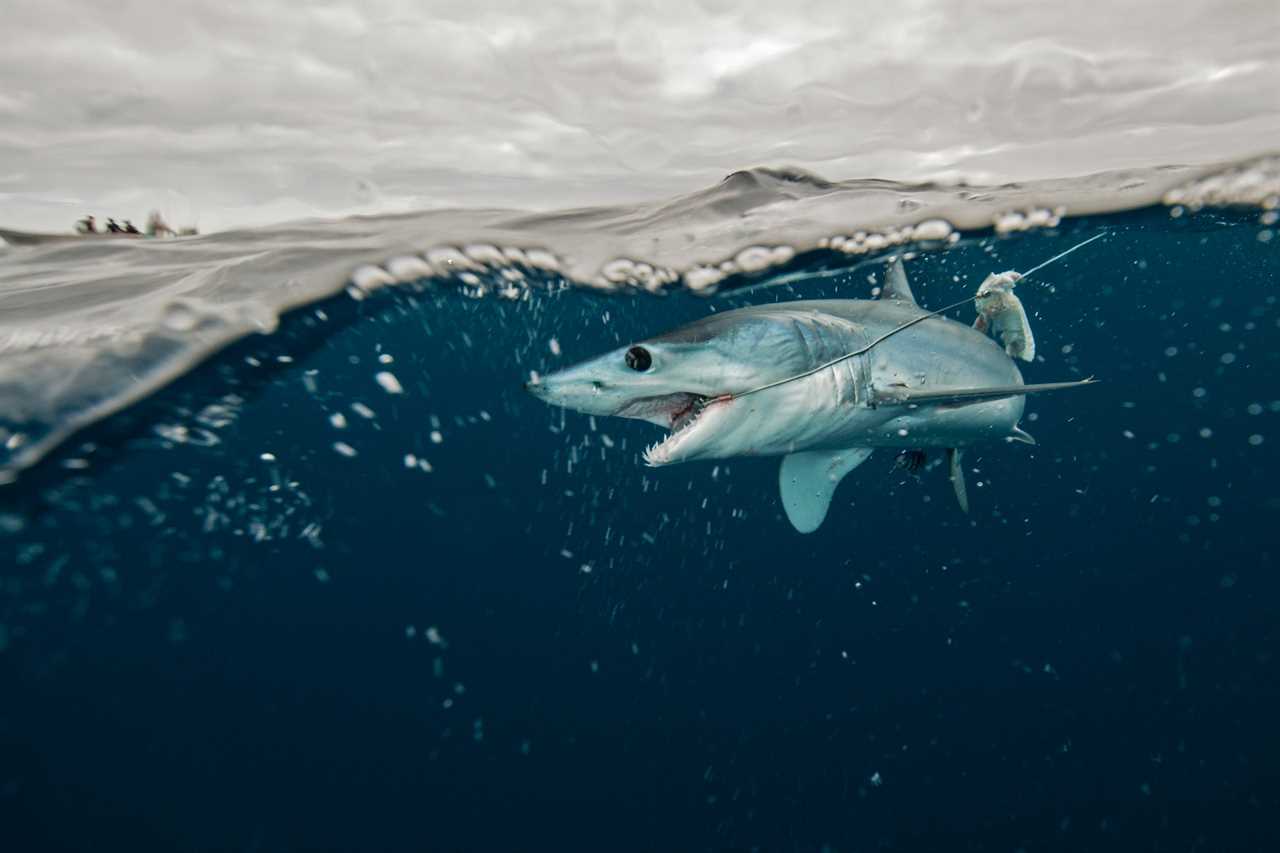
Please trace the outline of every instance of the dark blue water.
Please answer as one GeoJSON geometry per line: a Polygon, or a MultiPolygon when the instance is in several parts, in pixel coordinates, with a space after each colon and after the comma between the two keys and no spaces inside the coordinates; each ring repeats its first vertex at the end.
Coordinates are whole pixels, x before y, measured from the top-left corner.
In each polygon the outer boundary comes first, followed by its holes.
{"type": "Polygon", "coordinates": [[[799,536],[782,517],[773,459],[646,469],[637,457],[656,427],[558,412],[523,394],[523,379],[728,306],[812,296],[866,297],[879,267],[717,297],[620,298],[551,290],[514,303],[443,288],[403,289],[357,303],[344,298],[295,312],[275,335],[244,340],[145,403],[85,433],[0,494],[0,839],[3,850],[1074,850],[1273,850],[1280,841],[1280,631],[1277,627],[1280,415],[1280,259],[1252,214],[1148,211],[1004,239],[986,236],[908,264],[917,298],[934,308],[964,298],[989,271],[1027,268],[1102,228],[1111,234],[1020,286],[1044,361],[1024,368],[1028,382],[1099,376],[1102,385],[1030,401],[1025,425],[1040,445],[991,444],[968,453],[971,515],[958,512],[942,468],[909,475],[881,452],[843,483],[824,527],[799,536]],[[373,378],[391,370],[405,391],[388,395],[373,378]]]}

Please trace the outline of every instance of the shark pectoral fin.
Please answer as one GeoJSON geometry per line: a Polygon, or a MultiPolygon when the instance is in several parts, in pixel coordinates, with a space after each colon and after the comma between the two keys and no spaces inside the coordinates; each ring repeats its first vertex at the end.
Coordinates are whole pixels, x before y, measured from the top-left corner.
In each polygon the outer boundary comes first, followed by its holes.
{"type": "Polygon", "coordinates": [[[965,404],[1022,395],[1075,388],[1094,384],[1098,381],[1090,377],[1082,380],[1062,382],[988,387],[984,388],[911,388],[896,386],[875,392],[875,401],[879,405],[965,404]]]}
{"type": "Polygon", "coordinates": [[[910,287],[901,258],[896,256],[888,267],[885,274],[885,281],[880,294],[880,298],[898,300],[914,306],[918,305],[910,287]]]}
{"type": "Polygon", "coordinates": [[[968,513],[969,508],[966,485],[961,460],[963,451],[951,447],[947,452],[949,468],[949,476],[962,512],[968,513]]]}
{"type": "Polygon", "coordinates": [[[837,485],[845,476],[868,458],[873,450],[869,448],[851,448],[835,451],[809,451],[790,454],[783,458],[780,470],[780,492],[786,515],[798,532],[807,533],[815,531],[824,520],[837,485]]]}

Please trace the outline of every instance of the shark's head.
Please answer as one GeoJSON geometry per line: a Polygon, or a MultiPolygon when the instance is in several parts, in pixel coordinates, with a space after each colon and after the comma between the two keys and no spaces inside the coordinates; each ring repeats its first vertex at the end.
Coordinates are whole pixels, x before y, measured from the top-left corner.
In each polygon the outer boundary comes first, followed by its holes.
{"type": "Polygon", "coordinates": [[[769,383],[793,376],[809,368],[805,348],[797,346],[797,317],[778,312],[767,314],[747,309],[715,315],[648,340],[641,341],[527,383],[526,388],[545,402],[595,415],[644,419],[670,430],[666,438],[645,450],[645,461],[654,466],[698,459],[714,459],[777,451],[778,431],[795,418],[781,416],[773,406],[760,405],[763,396],[733,397],[769,383]]]}

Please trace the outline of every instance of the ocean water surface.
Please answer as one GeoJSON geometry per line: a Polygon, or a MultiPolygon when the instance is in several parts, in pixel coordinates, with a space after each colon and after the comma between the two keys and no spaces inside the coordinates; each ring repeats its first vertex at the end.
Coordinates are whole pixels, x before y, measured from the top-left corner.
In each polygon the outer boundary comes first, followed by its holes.
{"type": "Polygon", "coordinates": [[[1268,850],[1280,840],[1277,636],[1280,412],[1276,161],[1263,158],[1212,167],[1144,170],[997,188],[828,181],[797,170],[751,170],[672,202],[533,215],[480,210],[319,222],[163,243],[66,245],[7,250],[0,266],[0,808],[8,850],[427,850],[1268,850]],[[1096,387],[1030,399],[1023,423],[1038,445],[995,442],[967,453],[971,513],[957,509],[939,457],[914,475],[881,452],[842,483],[824,527],[803,537],[783,517],[772,458],[646,468],[639,457],[657,427],[549,409],[522,389],[527,379],[720,310],[795,298],[872,298],[891,257],[903,257],[918,300],[933,309],[964,299],[989,272],[1028,268],[1097,234],[1103,236],[1018,285],[1040,347],[1027,382],[1098,377],[1096,387]]]}

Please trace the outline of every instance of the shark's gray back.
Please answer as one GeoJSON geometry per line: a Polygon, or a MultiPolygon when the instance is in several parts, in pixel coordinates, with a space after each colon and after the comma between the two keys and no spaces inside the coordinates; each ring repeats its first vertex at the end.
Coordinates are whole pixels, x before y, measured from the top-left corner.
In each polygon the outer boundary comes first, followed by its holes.
{"type": "MultiPolygon", "coordinates": [[[[889,337],[875,346],[870,356],[873,364],[893,364],[912,373],[928,372],[931,384],[962,386],[1021,383],[1022,378],[1015,364],[993,340],[969,326],[943,317],[930,317],[889,337]]],[[[694,344],[733,334],[735,329],[751,321],[775,318],[784,322],[808,314],[823,314],[854,324],[857,328],[847,341],[847,350],[858,349],[911,321],[926,316],[929,312],[916,304],[899,300],[826,299],[794,301],[748,307],[714,314],[651,339],[658,342],[694,344]]],[[[811,351],[815,359],[829,359],[831,350],[825,348],[811,351]]]]}

